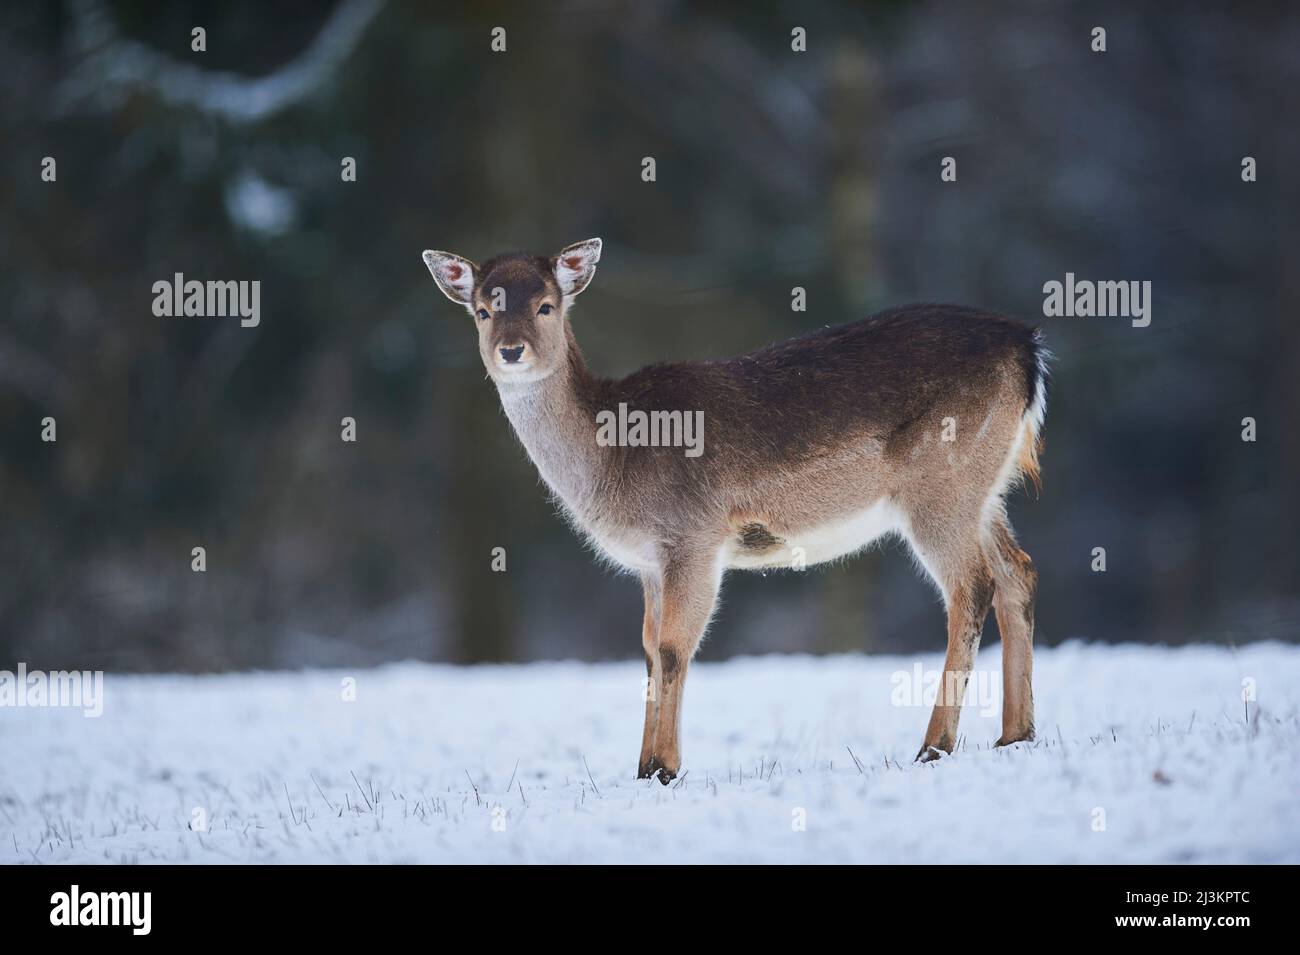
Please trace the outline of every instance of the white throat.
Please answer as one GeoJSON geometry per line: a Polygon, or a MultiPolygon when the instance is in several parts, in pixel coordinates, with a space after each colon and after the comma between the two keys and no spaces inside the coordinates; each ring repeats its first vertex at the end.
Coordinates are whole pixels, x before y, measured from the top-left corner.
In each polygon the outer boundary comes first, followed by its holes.
{"type": "Polygon", "coordinates": [[[567,371],[562,369],[542,379],[523,383],[496,381],[503,410],[547,486],[576,518],[594,518],[595,493],[602,463],[600,451],[595,442],[595,421],[585,421],[567,371]]]}

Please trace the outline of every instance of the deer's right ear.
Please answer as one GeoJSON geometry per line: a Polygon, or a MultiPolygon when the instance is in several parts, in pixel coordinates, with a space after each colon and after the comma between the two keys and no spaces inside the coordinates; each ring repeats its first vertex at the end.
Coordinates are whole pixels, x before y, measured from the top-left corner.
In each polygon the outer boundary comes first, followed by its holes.
{"type": "Polygon", "coordinates": [[[472,296],[477,276],[478,268],[473,262],[455,254],[434,250],[427,250],[422,253],[424,261],[435,281],[444,294],[452,301],[468,308],[472,307],[472,296]]]}

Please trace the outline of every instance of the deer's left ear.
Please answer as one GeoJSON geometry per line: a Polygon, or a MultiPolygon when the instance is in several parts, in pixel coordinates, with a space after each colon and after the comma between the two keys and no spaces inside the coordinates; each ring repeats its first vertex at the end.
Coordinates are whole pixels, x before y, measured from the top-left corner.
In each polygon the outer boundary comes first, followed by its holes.
{"type": "Polygon", "coordinates": [[[600,258],[602,243],[600,238],[592,238],[566,247],[552,259],[554,272],[561,291],[567,297],[575,296],[585,289],[594,275],[596,266],[600,258]]]}
{"type": "Polygon", "coordinates": [[[449,299],[468,308],[472,306],[472,297],[478,269],[472,261],[451,253],[434,250],[425,250],[423,254],[423,259],[438,286],[449,299]]]}

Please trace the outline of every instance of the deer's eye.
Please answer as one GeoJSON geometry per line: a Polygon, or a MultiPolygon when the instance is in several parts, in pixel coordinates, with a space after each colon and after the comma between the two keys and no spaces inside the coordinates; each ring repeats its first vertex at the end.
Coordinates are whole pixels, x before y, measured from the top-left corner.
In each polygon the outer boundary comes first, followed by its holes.
{"type": "Polygon", "coordinates": [[[539,315],[548,315],[552,313],[553,309],[550,304],[543,304],[539,310],[539,315]]]}
{"type": "Polygon", "coordinates": [[[478,319],[485,320],[491,317],[486,309],[481,308],[477,312],[478,319]]]}

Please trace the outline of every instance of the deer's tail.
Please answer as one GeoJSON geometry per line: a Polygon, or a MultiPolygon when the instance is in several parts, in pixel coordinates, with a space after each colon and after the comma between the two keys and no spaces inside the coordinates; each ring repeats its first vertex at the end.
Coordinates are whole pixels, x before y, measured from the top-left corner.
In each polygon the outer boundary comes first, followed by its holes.
{"type": "Polygon", "coordinates": [[[1022,430],[1017,468],[1021,476],[1031,481],[1039,494],[1042,489],[1041,481],[1040,458],[1045,446],[1044,427],[1046,408],[1048,365],[1052,357],[1045,345],[1041,329],[1034,329],[1032,341],[1032,359],[1027,401],[1022,420],[1022,430]]]}

